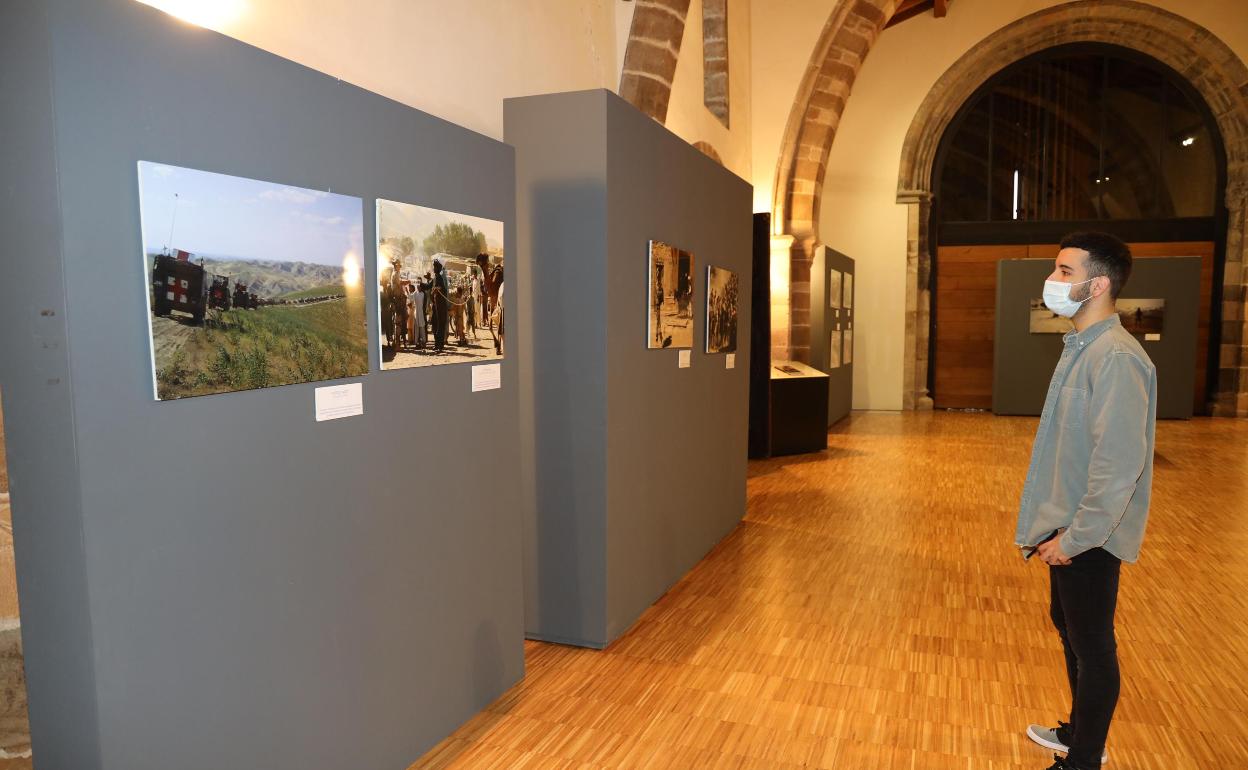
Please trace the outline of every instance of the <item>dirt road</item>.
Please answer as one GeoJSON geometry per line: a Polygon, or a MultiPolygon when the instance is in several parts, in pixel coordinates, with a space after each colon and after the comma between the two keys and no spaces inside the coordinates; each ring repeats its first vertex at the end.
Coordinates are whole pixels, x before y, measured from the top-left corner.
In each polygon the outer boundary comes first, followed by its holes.
{"type": "Polygon", "coordinates": [[[167,317],[151,316],[154,354],[158,370],[161,362],[168,362],[181,349],[196,331],[196,327],[190,325],[188,318],[186,323],[176,317],[167,317]]]}

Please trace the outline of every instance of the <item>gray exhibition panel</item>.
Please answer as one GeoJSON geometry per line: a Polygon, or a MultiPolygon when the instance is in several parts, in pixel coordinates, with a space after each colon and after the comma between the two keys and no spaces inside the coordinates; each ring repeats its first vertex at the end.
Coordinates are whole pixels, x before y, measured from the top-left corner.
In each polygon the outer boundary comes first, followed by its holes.
{"type": "Polygon", "coordinates": [[[854,329],[854,314],[852,298],[847,299],[846,292],[853,292],[854,280],[846,281],[845,276],[854,276],[855,264],[853,259],[825,246],[818,246],[811,268],[811,334],[812,338],[811,365],[828,374],[828,406],[827,423],[829,427],[848,416],[852,409],[853,397],[853,361],[845,363],[844,348],[853,343],[845,341],[845,334],[854,329]],[[831,348],[835,332],[840,332],[841,350],[838,366],[831,367],[833,356],[831,348]],[[835,281],[834,274],[839,274],[840,284],[835,281]],[[839,295],[833,300],[832,294],[839,295]]]}
{"type": "MultiPolygon", "coordinates": [[[[6,252],[0,267],[0,363],[10,455],[14,526],[35,761],[38,767],[113,770],[220,768],[402,768],[523,676],[520,517],[518,365],[514,354],[503,363],[502,390],[471,394],[468,366],[371,373],[363,379],[364,415],[321,423],[313,421],[313,384],[157,403],[152,392],[135,162],[149,160],[362,197],[367,286],[376,286],[373,198],[382,197],[504,220],[510,265],[515,263],[514,151],[505,145],[128,0],[17,0],[4,5],[1,73],[8,135],[2,153],[6,252]]],[[[378,356],[375,306],[368,302],[370,360],[378,356]]]]}
{"type": "Polygon", "coordinates": [[[751,187],[610,92],[600,90],[507,100],[505,107],[506,140],[517,148],[518,222],[521,251],[534,257],[521,268],[533,313],[531,379],[536,398],[534,420],[535,504],[525,523],[526,634],[534,638],[600,647],[611,642],[715,545],[744,516],[747,452],[750,307],[743,288],[738,297],[738,341],[735,369],[725,369],[726,354],[705,354],[706,266],[711,264],[738,272],[742,288],[751,284],[751,187]],[[647,350],[648,240],[661,240],[692,252],[695,259],[694,338],[690,369],[679,369],[677,350],[647,350]]]}
{"type": "MultiPolygon", "coordinates": [[[[1046,278],[1053,272],[1053,260],[1042,259],[1003,260],[998,263],[993,398],[993,413],[1008,415],[1039,415],[1043,408],[1047,389],[1063,348],[1063,334],[1031,334],[1030,329],[1030,301],[1041,297],[1046,278]]],[[[1158,417],[1187,419],[1193,415],[1197,336],[1200,301],[1201,261],[1200,257],[1136,258],[1131,276],[1122,293],[1122,299],[1165,299],[1164,327],[1160,340],[1152,341],[1137,336],[1158,371],[1158,417]]]]}

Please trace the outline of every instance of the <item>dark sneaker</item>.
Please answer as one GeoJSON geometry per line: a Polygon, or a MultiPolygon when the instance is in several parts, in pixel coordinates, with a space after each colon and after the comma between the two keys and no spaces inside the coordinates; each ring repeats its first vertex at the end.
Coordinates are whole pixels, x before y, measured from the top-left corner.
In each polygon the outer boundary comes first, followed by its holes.
{"type": "MultiPolygon", "coordinates": [[[[1068,739],[1069,727],[1066,723],[1060,722],[1057,728],[1048,728],[1034,724],[1030,725],[1027,729],[1027,736],[1034,742],[1052,750],[1069,753],[1068,739]]],[[[1107,748],[1102,754],[1101,763],[1105,765],[1108,761],[1107,748]]]]}
{"type": "Polygon", "coordinates": [[[1053,754],[1054,764],[1050,766],[1047,770],[1081,770],[1081,768],[1075,765],[1070,763],[1068,759],[1062,757],[1061,755],[1053,754]]]}

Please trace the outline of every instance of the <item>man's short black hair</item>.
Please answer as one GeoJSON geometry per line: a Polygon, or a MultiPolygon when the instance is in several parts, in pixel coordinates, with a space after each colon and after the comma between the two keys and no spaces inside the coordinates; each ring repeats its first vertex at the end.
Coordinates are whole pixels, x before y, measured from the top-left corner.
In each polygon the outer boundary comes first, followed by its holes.
{"type": "Polygon", "coordinates": [[[1074,248],[1086,251],[1088,256],[1085,262],[1089,278],[1104,276],[1109,278],[1111,285],[1110,292],[1111,298],[1116,300],[1131,275],[1133,259],[1129,247],[1119,238],[1111,234],[1099,232],[1077,232],[1066,235],[1061,241],[1059,249],[1074,248]]]}

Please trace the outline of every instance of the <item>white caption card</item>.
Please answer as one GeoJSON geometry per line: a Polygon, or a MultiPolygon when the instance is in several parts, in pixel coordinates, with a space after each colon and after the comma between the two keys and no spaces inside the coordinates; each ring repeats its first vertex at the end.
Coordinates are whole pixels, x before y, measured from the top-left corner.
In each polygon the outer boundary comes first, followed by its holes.
{"type": "Polygon", "coordinates": [[[472,367],[471,382],[471,392],[501,389],[501,364],[496,364],[477,365],[472,367]]]}
{"type": "Polygon", "coordinates": [[[725,359],[725,369],[734,369],[735,365],[736,353],[727,353],[725,359]]]}
{"type": "Polygon", "coordinates": [[[1145,333],[1145,341],[1161,341],[1161,334],[1157,333],[1145,333]]]}
{"type": "Polygon", "coordinates": [[[678,367],[681,368],[689,368],[691,364],[691,350],[679,350],[678,367]]]}
{"type": "Polygon", "coordinates": [[[315,388],[315,421],[324,421],[363,414],[362,383],[350,383],[352,384],[319,387],[315,388]]]}

